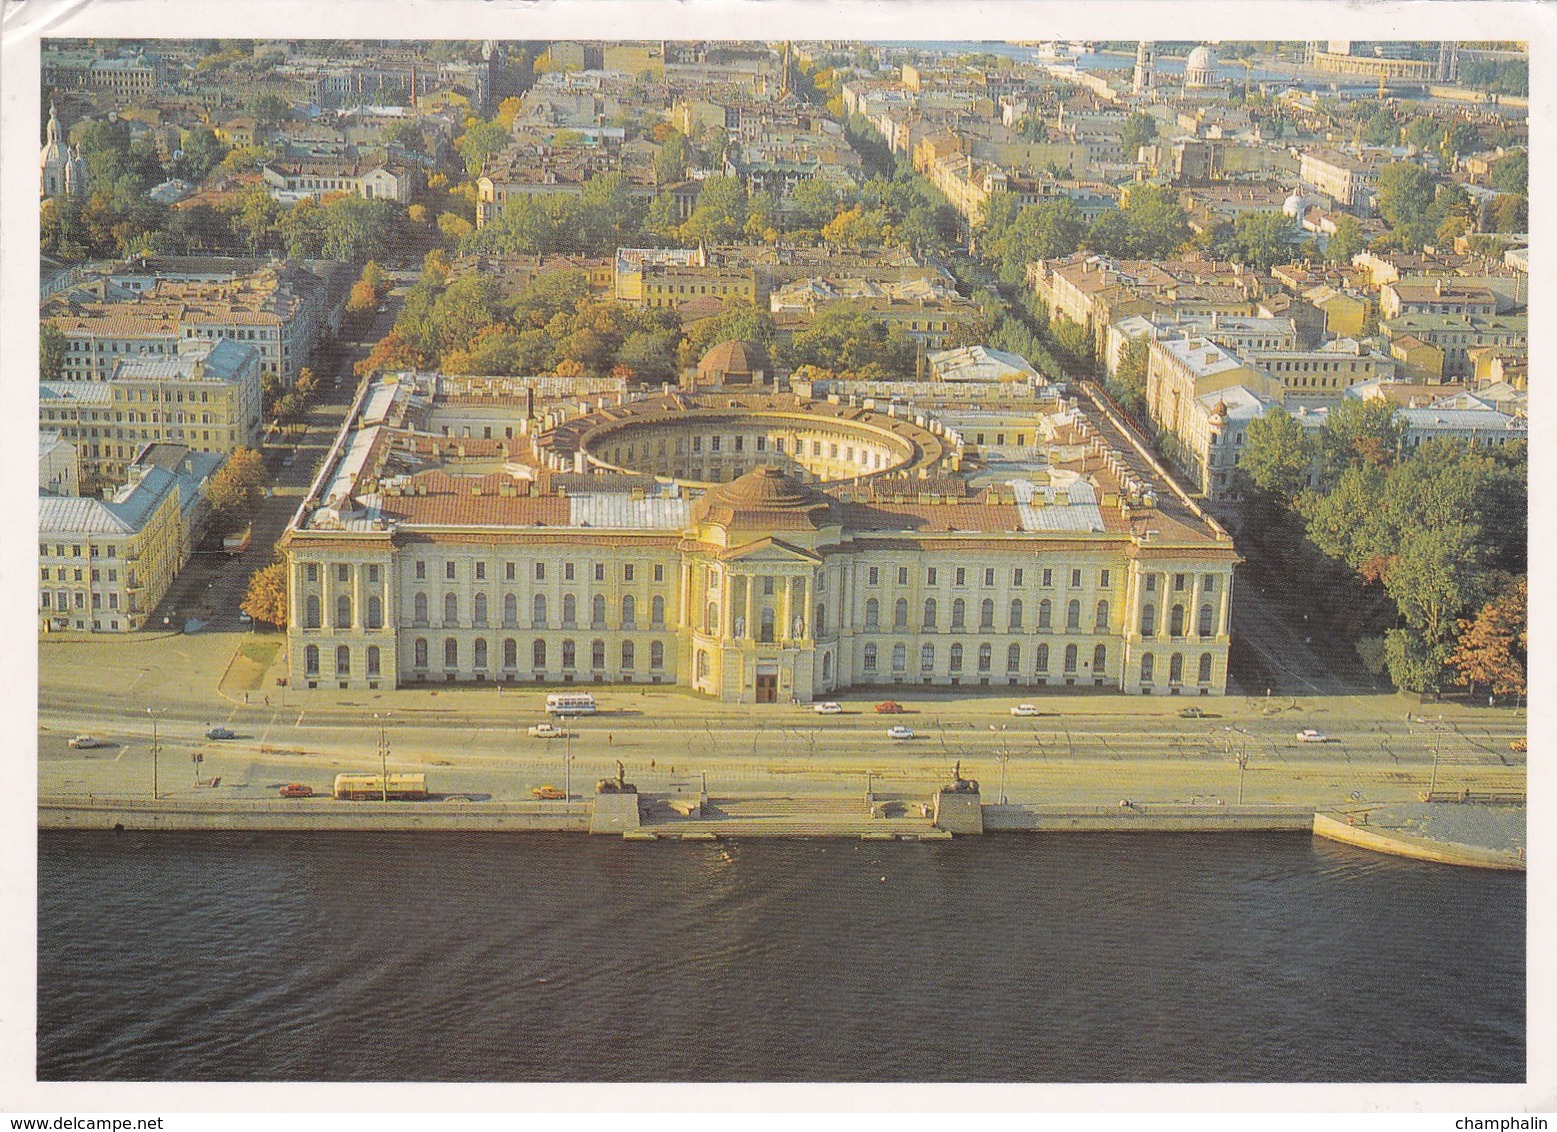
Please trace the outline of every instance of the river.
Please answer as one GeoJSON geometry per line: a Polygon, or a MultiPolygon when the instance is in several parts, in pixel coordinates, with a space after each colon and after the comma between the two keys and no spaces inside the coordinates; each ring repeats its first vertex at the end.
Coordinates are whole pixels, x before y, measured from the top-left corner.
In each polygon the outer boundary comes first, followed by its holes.
{"type": "Polygon", "coordinates": [[[646,843],[562,835],[66,834],[40,835],[38,1072],[41,1080],[410,1081],[1523,1081],[1525,1068],[1525,878],[1389,859],[1295,835],[997,835],[930,844],[839,840],[646,843]]]}

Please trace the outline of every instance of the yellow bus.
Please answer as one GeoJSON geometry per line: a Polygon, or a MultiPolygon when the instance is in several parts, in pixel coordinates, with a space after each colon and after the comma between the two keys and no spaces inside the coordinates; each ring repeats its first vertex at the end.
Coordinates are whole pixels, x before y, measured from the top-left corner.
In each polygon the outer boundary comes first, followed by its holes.
{"type": "MultiPolygon", "coordinates": [[[[335,778],[333,795],[336,800],[380,800],[386,796],[385,786],[382,775],[367,773],[340,773],[335,778]]],[[[387,798],[391,800],[421,800],[427,797],[426,775],[422,773],[392,773],[388,775],[387,798]]]]}

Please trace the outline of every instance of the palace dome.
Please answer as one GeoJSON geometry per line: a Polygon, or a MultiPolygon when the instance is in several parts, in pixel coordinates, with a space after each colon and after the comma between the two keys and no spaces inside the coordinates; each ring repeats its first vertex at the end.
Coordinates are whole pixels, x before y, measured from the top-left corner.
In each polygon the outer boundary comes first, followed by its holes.
{"type": "Polygon", "coordinates": [[[746,340],[733,339],[719,343],[708,350],[697,366],[698,384],[750,384],[757,380],[756,375],[770,373],[770,366],[766,353],[759,344],[746,340]]]}
{"type": "Polygon", "coordinates": [[[695,521],[711,523],[728,529],[812,530],[827,526],[832,517],[835,502],[826,494],[772,465],[760,465],[731,482],[711,488],[693,505],[692,516],[695,521]]]}
{"type": "Polygon", "coordinates": [[[1208,47],[1203,45],[1193,48],[1186,60],[1184,73],[1186,87],[1202,87],[1214,85],[1216,81],[1216,57],[1208,47]]]}

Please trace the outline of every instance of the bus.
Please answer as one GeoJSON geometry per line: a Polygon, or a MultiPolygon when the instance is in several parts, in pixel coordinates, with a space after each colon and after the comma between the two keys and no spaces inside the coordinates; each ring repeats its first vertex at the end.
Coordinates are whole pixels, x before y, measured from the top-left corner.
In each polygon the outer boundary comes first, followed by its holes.
{"type": "Polygon", "coordinates": [[[546,710],[548,714],[560,717],[587,715],[594,714],[597,710],[596,701],[591,693],[554,693],[548,695],[546,701],[546,710]]]}
{"type": "MultiPolygon", "coordinates": [[[[333,795],[336,800],[382,800],[386,795],[385,786],[382,775],[367,773],[340,773],[335,778],[333,795]]],[[[421,800],[427,798],[426,775],[422,773],[392,773],[388,775],[387,794],[388,800],[421,800]]]]}

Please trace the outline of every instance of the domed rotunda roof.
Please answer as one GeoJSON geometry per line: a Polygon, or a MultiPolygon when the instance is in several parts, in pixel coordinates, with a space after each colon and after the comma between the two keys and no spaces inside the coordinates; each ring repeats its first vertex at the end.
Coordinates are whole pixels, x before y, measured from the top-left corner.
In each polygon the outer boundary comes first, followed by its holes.
{"type": "Polygon", "coordinates": [[[715,524],[727,529],[789,531],[818,529],[830,523],[835,502],[823,492],[771,465],[760,465],[731,482],[711,488],[693,505],[692,516],[695,521],[715,524]]]}
{"type": "Polygon", "coordinates": [[[766,353],[760,345],[752,341],[733,339],[719,343],[708,350],[698,364],[697,371],[700,383],[737,384],[752,383],[755,374],[769,372],[770,366],[766,353]]]}

